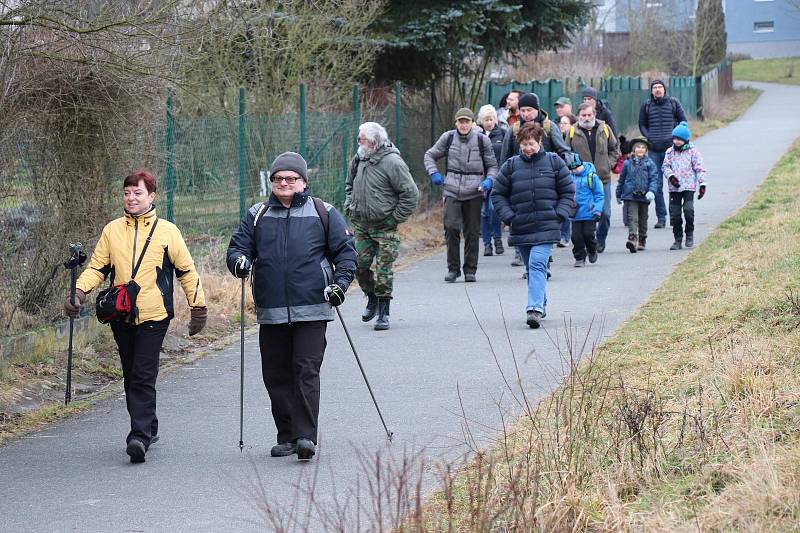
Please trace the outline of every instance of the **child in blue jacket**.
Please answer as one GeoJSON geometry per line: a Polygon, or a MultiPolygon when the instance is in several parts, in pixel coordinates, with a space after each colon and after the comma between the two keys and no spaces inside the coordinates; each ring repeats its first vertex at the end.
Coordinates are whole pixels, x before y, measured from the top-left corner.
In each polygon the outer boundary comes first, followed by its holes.
{"type": "Polygon", "coordinates": [[[627,209],[629,234],[626,246],[631,253],[645,250],[646,246],[649,203],[654,200],[658,187],[660,176],[656,165],[648,155],[649,143],[643,136],[631,140],[632,156],[624,162],[616,188],[616,196],[618,204],[624,203],[627,209]]]}
{"type": "Polygon", "coordinates": [[[589,263],[595,263],[598,257],[595,233],[596,225],[602,214],[604,200],[603,185],[594,165],[590,162],[582,162],[578,153],[567,153],[567,165],[572,174],[576,189],[575,198],[577,205],[577,211],[572,220],[572,231],[573,255],[575,259],[574,267],[582,267],[586,265],[587,251],[589,263]]]}

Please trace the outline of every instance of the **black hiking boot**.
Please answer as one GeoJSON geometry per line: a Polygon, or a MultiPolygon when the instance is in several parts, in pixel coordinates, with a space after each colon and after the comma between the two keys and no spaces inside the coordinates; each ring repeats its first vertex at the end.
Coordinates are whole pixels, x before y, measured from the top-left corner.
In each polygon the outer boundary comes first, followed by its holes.
{"type": "Polygon", "coordinates": [[[659,219],[655,225],[654,224],[654,229],[661,229],[666,227],[666,221],[663,219],[659,219]]]}
{"type": "Polygon", "coordinates": [[[687,248],[691,248],[694,246],[693,235],[694,234],[688,234],[687,232],[685,239],[685,247],[687,248]]]}
{"type": "Polygon", "coordinates": [[[130,457],[130,463],[144,463],[145,461],[146,448],[143,442],[135,438],[134,438],[129,441],[127,445],[126,452],[130,457]]]}
{"type": "Polygon", "coordinates": [[[646,250],[646,237],[639,237],[637,248],[638,251],[642,251],[646,250]]]}
{"type": "Polygon", "coordinates": [[[588,252],[588,259],[589,263],[594,264],[598,259],[598,255],[596,251],[592,252],[588,252]]]}
{"type": "Polygon", "coordinates": [[[454,281],[461,276],[461,272],[451,271],[445,276],[444,281],[450,283],[456,282],[454,281]]]}
{"type": "Polygon", "coordinates": [[[387,298],[379,298],[377,299],[378,317],[374,326],[374,330],[388,330],[390,327],[389,319],[390,313],[390,305],[391,299],[387,298]]]}
{"type": "Polygon", "coordinates": [[[494,256],[492,246],[493,245],[489,244],[485,246],[483,255],[486,256],[494,256]]]}
{"type": "Polygon", "coordinates": [[[291,442],[286,442],[284,443],[280,443],[272,447],[270,453],[272,457],[283,457],[293,455],[296,451],[296,447],[295,443],[291,442]]]}
{"type": "Polygon", "coordinates": [[[629,234],[628,241],[627,239],[626,245],[627,249],[632,253],[636,253],[637,251],[638,241],[638,237],[637,236],[633,234],[629,234]]]}
{"type": "Polygon", "coordinates": [[[472,273],[468,273],[464,275],[465,281],[466,282],[476,282],[476,274],[472,273]]]}
{"type": "Polygon", "coordinates": [[[537,310],[528,310],[526,314],[526,322],[529,327],[533,329],[537,329],[541,326],[541,321],[544,317],[543,313],[537,310]]]}
{"type": "Polygon", "coordinates": [[[362,313],[362,321],[367,322],[371,321],[375,316],[377,312],[378,304],[378,299],[374,292],[366,292],[365,294],[367,297],[367,303],[366,307],[362,313]]]}
{"type": "Polygon", "coordinates": [[[494,242],[495,254],[498,255],[502,255],[504,252],[504,248],[502,243],[502,239],[495,239],[494,242]]]}
{"type": "Polygon", "coordinates": [[[574,265],[574,267],[584,267],[586,264],[586,260],[584,259],[576,259],[574,265]]]}
{"type": "Polygon", "coordinates": [[[669,249],[672,250],[680,250],[682,249],[682,245],[680,240],[675,240],[675,241],[671,246],[669,249]]]}
{"type": "Polygon", "coordinates": [[[313,442],[308,439],[301,438],[297,440],[296,446],[296,450],[298,461],[310,461],[315,454],[315,446],[313,442]]]}

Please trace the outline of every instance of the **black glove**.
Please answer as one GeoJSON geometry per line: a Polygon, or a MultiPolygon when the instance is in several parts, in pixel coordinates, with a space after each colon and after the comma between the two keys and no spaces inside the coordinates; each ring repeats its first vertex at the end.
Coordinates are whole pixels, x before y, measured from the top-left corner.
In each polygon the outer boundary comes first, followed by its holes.
{"type": "Polygon", "coordinates": [[[246,279],[250,274],[252,267],[252,263],[246,256],[242,255],[237,258],[237,259],[234,265],[234,275],[239,278],[246,279]]]}
{"type": "Polygon", "coordinates": [[[192,336],[200,332],[205,327],[207,320],[207,307],[192,307],[190,313],[191,311],[189,326],[189,335],[192,336]]]}
{"type": "Polygon", "coordinates": [[[342,304],[345,300],[345,292],[338,284],[334,283],[327,286],[324,290],[324,295],[325,299],[331,306],[336,307],[342,304]]]}
{"type": "Polygon", "coordinates": [[[592,216],[592,220],[595,222],[597,222],[601,219],[602,213],[598,212],[594,212],[592,216]]]}
{"type": "Polygon", "coordinates": [[[706,185],[704,184],[700,184],[698,192],[698,200],[703,198],[706,192],[706,185]]]}
{"type": "Polygon", "coordinates": [[[80,314],[80,310],[83,303],[85,299],[85,293],[80,289],[76,289],[75,297],[73,301],[70,301],[70,295],[67,295],[64,302],[64,307],[65,313],[68,317],[73,318],[78,318],[80,314]]]}

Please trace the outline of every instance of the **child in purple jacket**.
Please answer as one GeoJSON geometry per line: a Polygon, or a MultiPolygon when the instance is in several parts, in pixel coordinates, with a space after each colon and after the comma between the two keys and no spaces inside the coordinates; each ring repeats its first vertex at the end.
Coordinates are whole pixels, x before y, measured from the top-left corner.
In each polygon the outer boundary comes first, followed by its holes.
{"type": "Polygon", "coordinates": [[[675,240],[669,250],[678,250],[682,249],[683,231],[682,213],[685,220],[685,246],[689,248],[693,247],[694,219],[694,193],[698,194],[697,199],[702,199],[706,191],[706,172],[701,155],[697,148],[689,141],[691,133],[686,122],[682,122],[672,130],[673,146],[666,151],[662,168],[663,175],[669,182],[669,214],[675,240]]]}

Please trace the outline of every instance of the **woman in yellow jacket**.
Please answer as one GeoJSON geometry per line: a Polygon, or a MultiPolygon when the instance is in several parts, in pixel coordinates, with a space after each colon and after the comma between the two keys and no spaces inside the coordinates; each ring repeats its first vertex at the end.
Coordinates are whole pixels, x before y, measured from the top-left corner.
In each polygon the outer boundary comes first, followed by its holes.
{"type": "Polygon", "coordinates": [[[110,274],[110,285],[124,284],[131,280],[136,263],[140,263],[134,279],[140,288],[129,321],[112,321],[111,326],[119,351],[122,366],[127,407],[131,420],[131,430],[127,437],[127,453],[133,463],[144,462],[147,448],[158,439],[158,420],[156,414],[156,382],[159,365],[159,353],[170,321],[173,317],[173,278],[178,277],[191,309],[190,336],[198,333],[205,326],[207,314],[206,304],[201,282],[190,254],[180,232],[174,224],[156,217],[155,206],[156,180],[151,173],[141,170],[126,177],[123,184],[125,215],[112,221],[105,226],[87,268],[77,280],[75,301],[65,300],[64,307],[67,315],[77,317],[87,294],[99,287],[110,274]]]}

